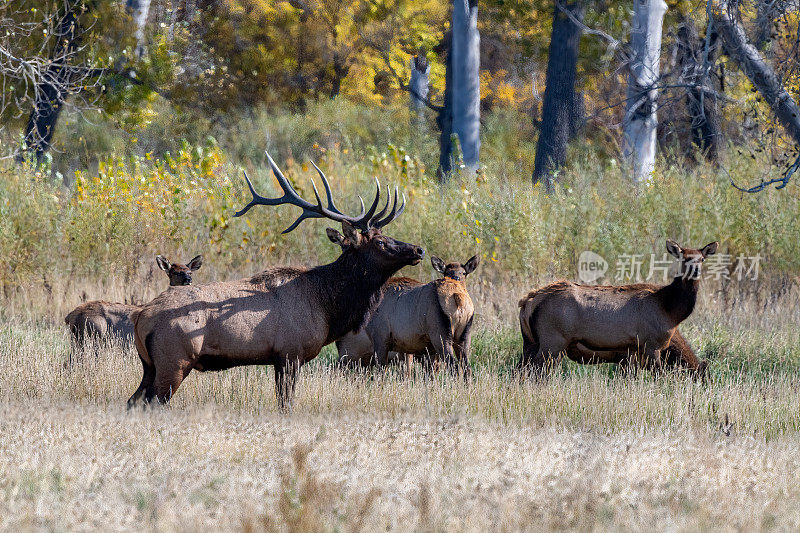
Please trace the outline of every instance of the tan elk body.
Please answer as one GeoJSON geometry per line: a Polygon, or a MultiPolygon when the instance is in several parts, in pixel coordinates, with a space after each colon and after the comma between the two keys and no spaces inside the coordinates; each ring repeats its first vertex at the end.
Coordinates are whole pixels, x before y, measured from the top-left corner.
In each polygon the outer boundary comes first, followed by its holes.
{"type": "MultiPolygon", "coordinates": [[[[455,262],[445,265],[438,257],[431,257],[433,267],[445,277],[426,284],[409,278],[392,278],[384,287],[383,299],[365,327],[342,338],[337,344],[341,363],[359,362],[363,365],[377,364],[384,365],[388,362],[390,352],[422,356],[429,354],[468,374],[469,370],[468,361],[474,306],[465,285],[465,278],[477,267],[479,258],[473,257],[463,264],[455,262]]],[[[423,356],[423,362],[427,364],[431,361],[423,356]]]]}
{"type": "Polygon", "coordinates": [[[684,249],[673,241],[667,240],[667,251],[681,260],[681,272],[669,285],[637,284],[618,286],[587,286],[565,281],[555,282],[528,294],[520,303],[520,320],[524,344],[520,366],[541,370],[546,363],[562,353],[582,362],[605,354],[608,358],[628,354],[636,359],[637,365],[655,369],[661,368],[661,352],[669,346],[679,324],[691,314],[696,304],[701,263],[717,249],[717,242],[706,245],[702,250],[684,249]]]}
{"type": "MultiPolygon", "coordinates": [[[[141,306],[99,300],[86,302],[78,306],[65,317],[65,322],[71,333],[76,347],[81,349],[88,339],[105,340],[112,338],[132,339],[134,334],[134,325],[130,317],[131,313],[140,310],[141,306]]],[[[160,269],[166,273],[170,281],[170,286],[179,286],[192,284],[192,273],[202,266],[202,256],[198,255],[187,264],[171,263],[162,256],[158,254],[156,261],[160,269]]]]}
{"type": "Polygon", "coordinates": [[[302,208],[301,216],[283,233],[291,231],[306,218],[326,218],[340,222],[349,245],[334,263],[310,268],[273,268],[247,279],[187,287],[173,287],[135,313],[135,341],[143,367],[143,381],[128,401],[129,407],[142,400],[167,402],[191,371],[221,370],[242,365],[265,364],[274,366],[277,398],[282,409],[290,408],[297,372],[301,365],[316,357],[323,346],[362,326],[367,315],[378,303],[381,286],[403,266],[419,263],[425,252],[419,247],[398,241],[382,234],[380,229],[401,214],[405,204],[399,207],[396,190],[391,211],[387,213],[390,201],[377,213],[380,189],[368,211],[356,217],[345,216],[334,206],[329,184],[322,171],[317,168],[325,188],[328,206],[324,207],[315,186],[316,204],[303,201],[267,153],[269,163],[284,195],[275,199],[258,196],[248,178],[247,183],[253,198],[236,216],[241,216],[254,206],[290,204],[302,208]]]}
{"type": "MultiPolygon", "coordinates": [[[[661,359],[664,366],[686,369],[697,379],[704,379],[707,369],[708,362],[699,358],[688,342],[676,328],[675,332],[666,348],[661,352],[661,359]]],[[[571,346],[565,353],[573,361],[583,364],[617,363],[627,369],[632,362],[631,358],[635,358],[635,353],[627,351],[610,351],[592,350],[579,343],[571,346]]],[[[520,312],[521,317],[527,317],[527,319],[521,319],[521,324],[527,322],[531,313],[531,309],[527,308],[520,312]]],[[[529,342],[530,337],[526,327],[522,332],[526,343],[529,342]]]]}

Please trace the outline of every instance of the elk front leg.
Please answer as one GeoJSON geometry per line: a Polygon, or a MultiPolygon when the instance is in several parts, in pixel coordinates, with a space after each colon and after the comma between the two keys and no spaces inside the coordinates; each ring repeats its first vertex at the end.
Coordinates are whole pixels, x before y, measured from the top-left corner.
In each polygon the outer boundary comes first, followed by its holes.
{"type": "Polygon", "coordinates": [[[279,410],[284,413],[288,413],[292,410],[296,380],[300,365],[298,360],[294,358],[282,362],[274,364],[275,380],[275,391],[278,402],[279,410]]]}
{"type": "Polygon", "coordinates": [[[469,356],[471,345],[471,335],[472,319],[470,319],[468,323],[457,342],[454,345],[455,357],[459,372],[463,375],[465,382],[469,382],[471,375],[471,370],[469,362],[469,356]]]}
{"type": "Polygon", "coordinates": [[[448,368],[453,375],[457,375],[459,367],[456,360],[453,340],[450,337],[440,336],[432,340],[432,344],[437,355],[438,360],[447,365],[448,368]]]}
{"type": "Polygon", "coordinates": [[[388,335],[380,332],[376,332],[371,334],[373,341],[374,363],[378,368],[383,369],[388,364],[389,342],[388,335]]]}
{"type": "Polygon", "coordinates": [[[404,353],[406,369],[406,378],[410,380],[413,376],[414,372],[415,354],[411,353],[404,353]]]}
{"type": "Polygon", "coordinates": [[[646,349],[646,357],[645,361],[648,369],[652,371],[655,377],[661,376],[663,370],[662,357],[662,349],[646,349]]]}

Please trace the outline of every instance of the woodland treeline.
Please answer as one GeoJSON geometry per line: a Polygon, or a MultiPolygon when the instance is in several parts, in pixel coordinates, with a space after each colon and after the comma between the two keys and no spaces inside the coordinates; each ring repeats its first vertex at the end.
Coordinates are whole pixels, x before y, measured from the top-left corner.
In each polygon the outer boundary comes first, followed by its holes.
{"type": "MultiPolygon", "coordinates": [[[[165,109],[183,124],[220,124],[258,109],[271,113],[298,113],[319,100],[342,99],[367,107],[409,106],[412,131],[439,139],[438,177],[445,181],[456,164],[478,170],[481,160],[480,137],[482,119],[508,109],[533,126],[537,149],[531,154],[532,182],[555,188],[571,142],[592,143],[607,157],[625,162],[633,182],[651,181],[658,157],[723,164],[731,149],[766,161],[764,172],[747,190],[759,191],[769,184],[785,187],[800,164],[800,109],[797,105],[800,34],[800,7],[795,0],[483,0],[125,0],[2,0],[0,7],[0,99],[2,156],[20,164],[41,165],[47,161],[60,134],[65,110],[83,121],[105,120],[132,136],[165,109]]],[[[62,138],[62,147],[79,140],[62,138]]],[[[95,149],[84,141],[83,151],[95,149]]]]}

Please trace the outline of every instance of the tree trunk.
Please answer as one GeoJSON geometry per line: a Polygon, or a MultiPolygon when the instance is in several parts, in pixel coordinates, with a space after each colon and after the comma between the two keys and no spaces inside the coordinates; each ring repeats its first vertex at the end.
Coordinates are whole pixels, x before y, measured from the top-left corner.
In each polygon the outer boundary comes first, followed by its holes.
{"type": "Polygon", "coordinates": [[[135,51],[137,58],[141,58],[144,54],[146,50],[144,42],[144,32],[150,7],[151,0],[126,0],[126,7],[133,19],[135,26],[136,47],[135,51]]]}
{"type": "Polygon", "coordinates": [[[429,92],[429,82],[430,66],[426,57],[421,53],[410,60],[411,75],[409,84],[411,121],[412,130],[422,134],[421,130],[424,126],[424,110],[426,107],[425,101],[429,92]]]}
{"type": "Polygon", "coordinates": [[[583,127],[586,117],[586,113],[584,93],[576,91],[574,93],[574,102],[570,110],[569,141],[575,139],[583,127]]]}
{"type": "Polygon", "coordinates": [[[332,86],[330,94],[329,93],[330,98],[335,98],[339,95],[341,88],[341,83],[347,75],[350,67],[347,58],[342,56],[338,53],[334,53],[332,66],[333,74],[332,86]]]}
{"type": "Polygon", "coordinates": [[[437,170],[437,175],[441,183],[445,182],[449,176],[452,170],[452,145],[453,119],[452,70],[452,47],[447,53],[446,63],[445,80],[444,102],[436,119],[437,125],[440,131],[440,151],[439,166],[437,170]]]}
{"type": "Polygon", "coordinates": [[[630,70],[627,93],[627,105],[623,124],[624,132],[624,155],[632,163],[634,182],[650,181],[654,168],[657,143],[656,135],[657,123],[657,104],[658,90],[654,88],[659,78],[659,64],[661,48],[663,18],[668,6],[663,0],[634,0],[631,43],[633,55],[630,70]]]}
{"type": "Polygon", "coordinates": [[[691,123],[692,141],[709,160],[714,161],[718,159],[721,136],[720,118],[716,93],[713,89],[714,67],[718,53],[717,36],[712,23],[707,30],[712,32],[707,38],[701,40],[691,15],[685,15],[677,33],[679,62],[681,69],[681,79],[686,85],[686,102],[691,123]]]}
{"type": "Polygon", "coordinates": [[[44,155],[51,147],[52,138],[70,86],[70,78],[73,74],[67,64],[77,47],[80,31],[78,26],[77,15],[84,6],[83,2],[76,0],[65,0],[64,11],[55,30],[55,42],[51,55],[51,60],[34,89],[34,106],[30,114],[26,127],[24,140],[27,150],[34,152],[37,162],[41,162],[44,155]]]}
{"type": "Polygon", "coordinates": [[[748,78],[768,104],[778,120],[795,142],[800,144],[800,109],[795,101],[782,85],[779,77],[774,70],[761,56],[756,48],[748,41],[743,28],[730,11],[731,7],[726,0],[717,0],[711,11],[711,16],[727,53],[748,78]]]}
{"type": "Polygon", "coordinates": [[[452,57],[452,126],[459,139],[464,163],[467,167],[478,168],[480,141],[479,135],[480,117],[480,82],[479,78],[480,56],[480,38],[477,26],[477,0],[453,0],[452,35],[451,53],[452,57]]]}
{"type": "MultiPolygon", "coordinates": [[[[552,192],[556,172],[565,164],[567,147],[570,136],[575,127],[576,105],[578,97],[575,92],[575,85],[578,50],[582,29],[556,6],[554,12],[546,75],[546,84],[544,93],[541,126],[537,143],[533,175],[533,184],[543,180],[547,193],[552,192]]],[[[584,6],[578,1],[573,1],[563,7],[579,20],[583,18],[584,6]]]]}

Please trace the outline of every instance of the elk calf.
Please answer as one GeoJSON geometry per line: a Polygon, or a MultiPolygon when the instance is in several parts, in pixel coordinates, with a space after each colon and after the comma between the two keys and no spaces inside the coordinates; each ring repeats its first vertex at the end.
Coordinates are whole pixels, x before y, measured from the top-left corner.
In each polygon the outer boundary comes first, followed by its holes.
{"type": "MultiPolygon", "coordinates": [[[[610,361],[629,353],[633,364],[658,371],[662,366],[662,353],[670,344],[677,331],[677,326],[690,315],[695,307],[699,285],[700,267],[705,258],[716,252],[718,243],[710,243],[700,250],[682,248],[672,240],[667,240],[667,251],[681,261],[680,272],[669,285],[637,284],[621,286],[585,286],[566,281],[556,282],[530,293],[520,301],[520,323],[523,336],[523,353],[518,366],[540,370],[562,352],[580,362],[594,362],[605,356],[610,361]]],[[[681,349],[680,336],[673,342],[674,350],[681,349]]],[[[704,370],[704,365],[698,362],[698,369],[704,370]]]]}
{"type": "MultiPolygon", "coordinates": [[[[130,314],[141,309],[140,306],[102,301],[89,301],[78,306],[65,317],[65,322],[72,334],[76,349],[83,348],[89,337],[97,340],[114,338],[133,339],[134,325],[130,318],[130,314]]],[[[200,268],[202,264],[202,255],[195,256],[187,265],[170,262],[162,256],[158,254],[156,261],[160,269],[166,273],[170,281],[170,286],[190,285],[192,281],[192,272],[200,268]]]]}
{"type": "Polygon", "coordinates": [[[445,277],[425,284],[409,278],[393,278],[383,287],[383,299],[364,328],[356,332],[351,332],[336,343],[341,363],[360,362],[364,367],[373,363],[384,366],[388,361],[389,351],[416,355],[428,369],[431,363],[430,356],[434,354],[453,368],[469,376],[469,365],[468,361],[474,306],[465,285],[465,278],[478,266],[479,258],[473,255],[464,265],[456,262],[445,265],[442,260],[434,256],[431,260],[434,269],[445,277]]]}

